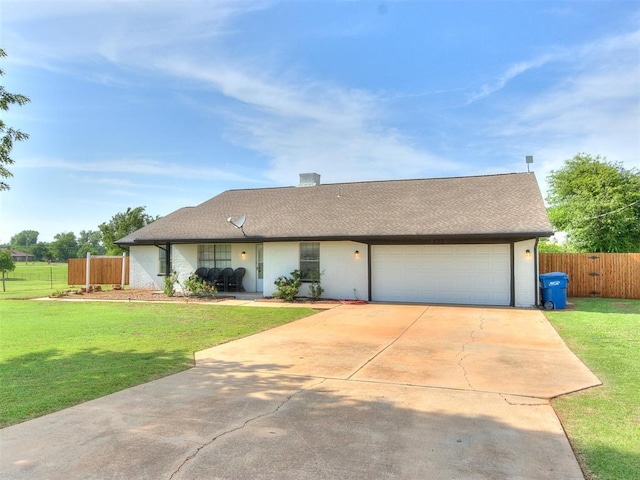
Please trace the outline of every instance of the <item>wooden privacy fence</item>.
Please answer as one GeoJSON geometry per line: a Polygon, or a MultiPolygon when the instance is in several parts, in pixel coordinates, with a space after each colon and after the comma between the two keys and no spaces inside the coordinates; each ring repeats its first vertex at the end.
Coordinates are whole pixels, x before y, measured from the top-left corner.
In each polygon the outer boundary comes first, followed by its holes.
{"type": "MultiPolygon", "coordinates": [[[[93,285],[116,284],[121,284],[122,276],[123,257],[115,256],[103,256],[99,257],[90,257],[90,273],[89,284],[93,285]]],[[[87,258],[68,259],[68,285],[86,285],[87,258]]],[[[125,285],[129,285],[129,257],[125,258],[125,285]]]]}
{"type": "Polygon", "coordinates": [[[569,282],[566,296],[573,297],[592,297],[640,299],[640,253],[539,253],[539,273],[563,272],[568,274],[569,282]]]}

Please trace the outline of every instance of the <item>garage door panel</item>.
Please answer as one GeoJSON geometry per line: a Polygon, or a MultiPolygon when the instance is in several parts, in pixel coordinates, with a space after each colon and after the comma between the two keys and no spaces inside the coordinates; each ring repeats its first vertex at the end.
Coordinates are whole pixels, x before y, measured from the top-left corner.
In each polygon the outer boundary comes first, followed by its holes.
{"type": "Polygon", "coordinates": [[[510,305],[510,247],[506,244],[499,245],[412,245],[406,246],[384,245],[372,247],[372,300],[391,301],[500,305],[510,305]]]}

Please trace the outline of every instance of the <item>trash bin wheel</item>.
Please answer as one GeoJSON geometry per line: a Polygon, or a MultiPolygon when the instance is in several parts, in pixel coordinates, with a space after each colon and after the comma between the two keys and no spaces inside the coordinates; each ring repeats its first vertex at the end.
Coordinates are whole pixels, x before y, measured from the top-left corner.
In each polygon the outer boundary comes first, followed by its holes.
{"type": "Polygon", "coordinates": [[[554,303],[551,301],[548,301],[544,302],[543,306],[545,310],[550,310],[554,309],[554,303]]]}

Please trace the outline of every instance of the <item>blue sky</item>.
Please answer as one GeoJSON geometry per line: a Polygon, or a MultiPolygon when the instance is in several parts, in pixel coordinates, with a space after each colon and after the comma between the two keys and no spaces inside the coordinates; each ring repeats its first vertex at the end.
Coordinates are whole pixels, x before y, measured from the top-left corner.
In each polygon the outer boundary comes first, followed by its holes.
{"type": "Polygon", "coordinates": [[[9,191],[0,192],[0,244],[25,228],[40,231],[40,241],[51,241],[56,233],[92,230],[128,207],[144,206],[150,215],[165,215],[181,207],[198,204],[227,189],[297,185],[299,172],[320,172],[323,183],[371,180],[475,175],[526,171],[525,155],[534,155],[533,169],[544,192],[546,175],[578,152],[604,155],[629,167],[640,167],[640,5],[633,1],[506,2],[420,1],[395,2],[319,1],[55,1],[3,0],[0,4],[0,45],[7,53],[2,80],[8,91],[28,95],[32,103],[2,115],[6,123],[30,134],[29,141],[15,145],[9,191]]]}

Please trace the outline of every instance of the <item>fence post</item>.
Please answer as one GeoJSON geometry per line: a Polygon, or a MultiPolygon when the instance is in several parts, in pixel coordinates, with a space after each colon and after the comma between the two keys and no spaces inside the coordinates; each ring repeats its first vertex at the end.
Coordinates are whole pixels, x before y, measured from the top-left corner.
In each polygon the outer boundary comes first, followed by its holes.
{"type": "Polygon", "coordinates": [[[121,283],[121,287],[124,291],[125,283],[125,277],[126,257],[126,252],[123,252],[122,257],[122,266],[121,283]]]}
{"type": "Polygon", "coordinates": [[[90,269],[91,253],[87,251],[86,266],[86,290],[87,294],[89,292],[90,284],[90,269]]]}

